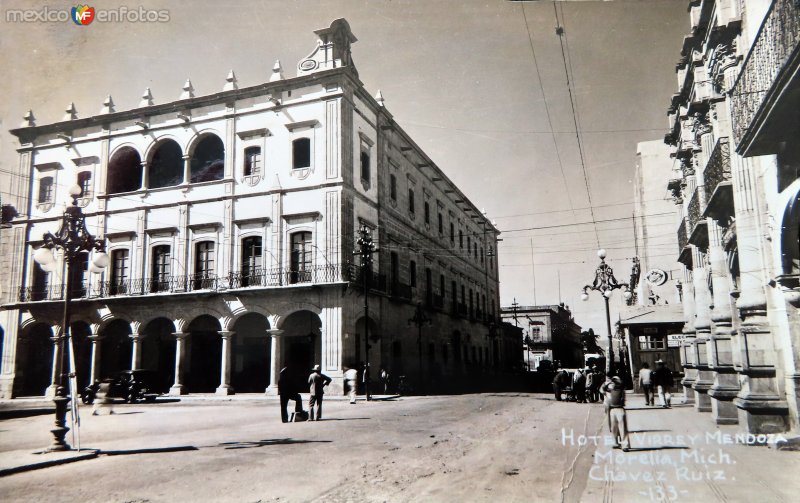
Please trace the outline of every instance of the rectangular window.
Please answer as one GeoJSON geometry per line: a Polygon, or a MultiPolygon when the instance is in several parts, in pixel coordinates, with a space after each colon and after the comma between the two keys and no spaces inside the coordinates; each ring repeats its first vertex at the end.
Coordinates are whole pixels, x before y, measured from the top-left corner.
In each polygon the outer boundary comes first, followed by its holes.
{"type": "Polygon", "coordinates": [[[263,257],[262,252],[262,237],[249,237],[242,240],[241,282],[241,286],[259,285],[262,272],[263,257]]]}
{"type": "Polygon", "coordinates": [[[397,198],[397,188],[396,177],[394,174],[390,174],[390,196],[392,200],[396,202],[397,198]]]}
{"type": "Polygon", "coordinates": [[[409,265],[410,284],[413,288],[417,286],[417,279],[416,262],[412,260],[409,265]]]}
{"type": "Polygon", "coordinates": [[[467,253],[469,254],[470,251],[472,247],[471,244],[471,240],[469,236],[467,236],[467,253]]]}
{"type": "Polygon", "coordinates": [[[90,198],[92,195],[92,173],[89,171],[84,171],[77,174],[77,184],[81,189],[80,198],[90,198]]]}
{"type": "Polygon", "coordinates": [[[424,223],[429,225],[430,221],[430,208],[429,204],[426,200],[424,203],[424,223]]]}
{"type": "Polygon", "coordinates": [[[455,242],[455,235],[454,226],[453,222],[450,222],[450,238],[451,244],[454,244],[455,242]]]}
{"type": "Polygon", "coordinates": [[[129,267],[129,250],[125,249],[114,250],[111,255],[112,268],[111,273],[111,280],[110,291],[111,295],[116,295],[128,293],[129,267]]]}
{"type": "Polygon", "coordinates": [[[639,337],[639,345],[641,350],[665,350],[665,342],[663,337],[659,335],[644,335],[639,337]]]}
{"type": "Polygon", "coordinates": [[[463,237],[463,233],[461,229],[460,228],[458,232],[459,236],[459,247],[463,249],[464,242],[463,237]]]}
{"type": "Polygon", "coordinates": [[[296,232],[291,235],[291,260],[290,283],[294,284],[296,283],[311,282],[311,277],[313,260],[312,239],[312,232],[296,232]]]}
{"type": "Polygon", "coordinates": [[[244,176],[259,176],[262,171],[262,155],[260,147],[247,147],[244,152],[244,170],[243,172],[244,176]]]}
{"type": "Polygon", "coordinates": [[[371,174],[370,171],[370,155],[368,151],[362,150],[360,156],[360,163],[361,179],[367,183],[369,183],[371,174]]]}
{"type": "Polygon", "coordinates": [[[438,216],[438,231],[440,235],[443,234],[443,217],[441,213],[439,213],[438,216]]]}
{"type": "Polygon", "coordinates": [[[410,213],[413,214],[415,213],[415,201],[414,192],[410,187],[408,190],[408,204],[409,208],[408,208],[410,213]]]}
{"type": "Polygon", "coordinates": [[[166,245],[161,245],[153,248],[152,257],[151,282],[151,292],[167,291],[169,289],[170,269],[170,246],[166,245]]]}
{"type": "Polygon", "coordinates": [[[54,181],[53,177],[48,176],[40,179],[39,188],[38,203],[48,203],[53,201],[53,195],[54,181]]]}
{"type": "Polygon", "coordinates": [[[89,261],[88,260],[88,253],[84,252],[78,255],[75,262],[70,268],[71,284],[72,296],[75,298],[79,298],[85,296],[87,291],[84,282],[88,268],[89,261]]]}
{"type": "MultiPolygon", "coordinates": [[[[49,283],[49,274],[45,271],[42,268],[39,264],[34,261],[33,264],[33,271],[31,295],[30,300],[36,301],[48,299],[49,283]]],[[[19,300],[27,300],[22,298],[19,300]]]]}
{"type": "Polygon", "coordinates": [[[206,241],[195,244],[195,268],[194,289],[205,289],[213,287],[215,278],[215,247],[215,243],[211,241],[206,241]]]}
{"type": "Polygon", "coordinates": [[[292,165],[294,169],[309,168],[311,163],[311,146],[309,138],[299,138],[293,141],[293,163],[292,165]]]}
{"type": "Polygon", "coordinates": [[[443,300],[445,296],[445,276],[442,274],[440,274],[440,294],[442,297],[443,300]]]}

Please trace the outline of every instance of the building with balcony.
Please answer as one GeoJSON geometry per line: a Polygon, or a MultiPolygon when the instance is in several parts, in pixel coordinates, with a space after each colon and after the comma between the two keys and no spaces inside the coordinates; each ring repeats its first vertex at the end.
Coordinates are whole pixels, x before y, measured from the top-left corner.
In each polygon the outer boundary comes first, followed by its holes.
{"type": "Polygon", "coordinates": [[[687,400],[719,424],[739,424],[742,430],[753,433],[769,433],[798,430],[798,399],[800,375],[800,250],[798,239],[800,224],[800,151],[795,140],[800,136],[800,73],[800,6],[795,0],[697,0],[689,2],[691,32],[685,39],[677,67],[678,87],[667,112],[671,125],[664,141],[673,147],[672,156],[680,167],[680,175],[667,183],[680,212],[678,260],[683,264],[682,304],[685,321],[681,354],[687,400]]]}
{"type": "Polygon", "coordinates": [[[563,304],[557,305],[527,306],[515,305],[503,307],[501,311],[501,317],[504,322],[521,329],[523,340],[523,367],[529,371],[535,371],[543,360],[557,362],[567,368],[573,368],[582,367],[584,363],[583,348],[581,341],[581,327],[576,324],[569,308],[563,304]]]}
{"type": "Polygon", "coordinates": [[[268,82],[241,88],[232,71],[219,93],[197,97],[188,79],[178,100],[157,104],[147,88],[137,109],[117,111],[109,95],[100,114],[80,119],[71,104],[62,121],[39,125],[30,111],[21,127],[11,131],[19,140],[20,191],[28,196],[14,203],[21,213],[2,234],[4,287],[0,317],[4,338],[0,394],[5,397],[40,395],[54,392],[54,339],[63,332],[61,316],[66,286],[63,257],[46,270],[31,259],[47,232],[57,232],[64,206],[72,202],[67,190],[76,183],[81,191],[75,201],[84,211],[88,231],[102,241],[111,259],[108,269],[97,272],[88,253],[71,272],[72,315],[70,330],[79,387],[124,368],[157,370],[163,389],[175,394],[196,393],[275,392],[278,371],[289,362],[308,369],[317,362],[341,392],[343,368],[369,361],[371,367],[435,383],[459,382],[463,372],[498,374],[513,364],[492,327],[499,313],[496,229],[393,119],[379,91],[374,97],[364,89],[350,55],[356,38],[343,18],[314,33],[318,38],[310,55],[298,62],[296,77],[286,77],[278,62],[268,82]],[[368,292],[364,291],[355,242],[361,226],[372,229],[377,246],[368,292]],[[419,330],[409,322],[420,302],[431,321],[419,330]],[[364,314],[364,296],[369,295],[369,318],[364,314]]]}

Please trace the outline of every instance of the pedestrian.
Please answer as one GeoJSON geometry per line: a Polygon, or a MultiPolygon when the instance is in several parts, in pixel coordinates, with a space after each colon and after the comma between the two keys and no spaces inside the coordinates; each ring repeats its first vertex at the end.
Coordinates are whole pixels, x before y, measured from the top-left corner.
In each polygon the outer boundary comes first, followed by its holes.
{"type": "Polygon", "coordinates": [[[627,421],[625,406],[625,388],[620,377],[614,376],[603,385],[604,401],[606,408],[610,431],[614,439],[614,448],[621,448],[626,453],[629,449],[629,443],[627,421]]]}
{"type": "Polygon", "coordinates": [[[569,384],[570,382],[570,377],[567,371],[560,367],[558,369],[555,375],[552,383],[556,401],[562,401],[561,395],[569,384]]]}
{"type": "Polygon", "coordinates": [[[114,414],[113,405],[113,401],[109,396],[111,382],[108,378],[98,382],[97,383],[97,391],[96,391],[93,403],[92,415],[101,415],[102,410],[106,410],[109,415],[114,414]]]}
{"type": "Polygon", "coordinates": [[[651,382],[656,388],[663,408],[671,408],[671,388],[674,383],[672,372],[663,360],[659,359],[657,362],[657,368],[651,375],[651,382]]]}
{"type": "Polygon", "coordinates": [[[278,392],[280,400],[281,418],[283,423],[289,422],[287,407],[290,400],[295,400],[295,418],[298,419],[306,417],[302,408],[302,399],[299,392],[298,373],[290,364],[279,371],[278,386],[278,392]]]}
{"type": "Polygon", "coordinates": [[[389,383],[390,376],[388,370],[387,370],[383,367],[381,367],[380,375],[381,381],[383,384],[383,388],[384,394],[388,395],[389,383]]]}
{"type": "Polygon", "coordinates": [[[639,385],[645,397],[645,405],[649,406],[654,405],[653,386],[651,378],[652,378],[652,371],[649,367],[649,363],[644,362],[639,372],[639,385]]]}
{"type": "Polygon", "coordinates": [[[593,403],[596,401],[595,397],[593,393],[595,375],[591,368],[587,366],[584,370],[585,382],[585,401],[593,403]]]}
{"type": "Polygon", "coordinates": [[[345,374],[344,372],[345,385],[350,400],[349,404],[355,404],[356,402],[357,381],[358,377],[358,372],[355,368],[351,367],[346,367],[345,374]]]}
{"type": "Polygon", "coordinates": [[[324,387],[331,383],[331,378],[321,373],[320,365],[315,365],[308,379],[308,383],[310,387],[310,393],[309,404],[310,414],[309,419],[312,421],[317,420],[321,420],[322,414],[322,406],[324,391],[324,387]],[[317,408],[316,418],[314,413],[315,405],[317,408]]]}
{"type": "Polygon", "coordinates": [[[576,371],[573,386],[574,395],[577,403],[585,403],[586,401],[585,389],[586,383],[586,376],[584,373],[583,369],[579,368],[576,371]]]}

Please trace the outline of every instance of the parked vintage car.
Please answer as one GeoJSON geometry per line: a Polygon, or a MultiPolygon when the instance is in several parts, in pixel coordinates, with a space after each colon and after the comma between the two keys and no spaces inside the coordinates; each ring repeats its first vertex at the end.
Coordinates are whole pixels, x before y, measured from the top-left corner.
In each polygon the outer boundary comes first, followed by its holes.
{"type": "MultiPolygon", "coordinates": [[[[120,398],[129,403],[135,403],[139,401],[153,402],[159,395],[157,383],[158,381],[156,372],[149,370],[126,370],[117,373],[111,377],[103,380],[110,384],[107,398],[120,398]]],[[[100,381],[98,381],[85,388],[81,397],[84,404],[92,404],[98,392],[100,381]]]]}

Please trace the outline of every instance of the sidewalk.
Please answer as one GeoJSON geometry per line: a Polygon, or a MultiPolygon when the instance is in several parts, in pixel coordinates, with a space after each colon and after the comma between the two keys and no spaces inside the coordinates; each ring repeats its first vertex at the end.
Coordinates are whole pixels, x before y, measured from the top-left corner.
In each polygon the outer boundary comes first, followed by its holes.
{"type": "MultiPolygon", "coordinates": [[[[753,445],[760,439],[742,434],[737,425],[721,426],[714,424],[710,413],[697,413],[692,405],[681,404],[682,395],[673,396],[673,408],[645,407],[643,395],[629,395],[627,412],[630,443],[629,453],[612,449],[604,439],[609,435],[607,423],[603,423],[599,441],[585,439],[593,452],[586,489],[581,498],[581,502],[642,501],[698,501],[711,502],[796,501],[800,488],[800,452],[774,450],[764,445],[753,445]]],[[[581,440],[564,431],[561,442],[568,443],[581,440]]]]}

